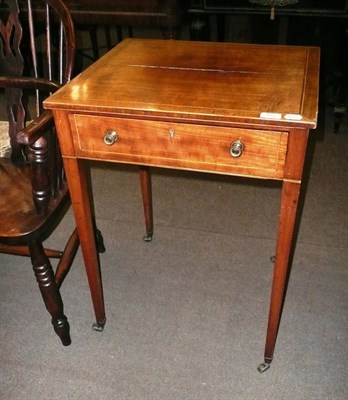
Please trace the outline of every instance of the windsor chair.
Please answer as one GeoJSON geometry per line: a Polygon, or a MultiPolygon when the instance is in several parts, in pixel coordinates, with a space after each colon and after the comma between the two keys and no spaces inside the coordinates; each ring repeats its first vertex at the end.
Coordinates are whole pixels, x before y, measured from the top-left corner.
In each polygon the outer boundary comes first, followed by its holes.
{"type": "Polygon", "coordinates": [[[52,318],[52,323],[55,331],[65,346],[71,343],[68,321],[64,313],[60,287],[70,268],[79,245],[79,240],[76,228],[71,234],[64,250],[45,249],[43,243],[53,232],[69,207],[70,203],[68,188],[65,179],[62,161],[51,112],[42,110],[42,100],[71,79],[75,52],[75,35],[73,21],[67,8],[61,0],[35,1],[44,4],[44,13],[36,13],[31,0],[27,1],[25,7],[19,8],[17,0],[0,0],[0,87],[5,92],[6,114],[9,126],[10,157],[0,157],[0,252],[30,257],[34,272],[46,307],[52,318]],[[60,259],[54,273],[50,258],[60,259]]]}

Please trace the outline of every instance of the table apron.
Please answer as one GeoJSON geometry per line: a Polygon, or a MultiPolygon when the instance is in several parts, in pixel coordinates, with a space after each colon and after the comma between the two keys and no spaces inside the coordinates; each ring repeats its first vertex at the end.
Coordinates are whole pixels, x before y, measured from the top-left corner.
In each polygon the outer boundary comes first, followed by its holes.
{"type": "Polygon", "coordinates": [[[286,159],[288,136],[288,132],[225,127],[217,126],[142,120],[111,117],[101,117],[79,114],[70,114],[69,118],[73,136],[76,157],[114,162],[203,171],[262,178],[283,179],[284,169],[286,159]],[[233,146],[237,146],[237,150],[241,148],[240,154],[233,151],[233,146]]]}

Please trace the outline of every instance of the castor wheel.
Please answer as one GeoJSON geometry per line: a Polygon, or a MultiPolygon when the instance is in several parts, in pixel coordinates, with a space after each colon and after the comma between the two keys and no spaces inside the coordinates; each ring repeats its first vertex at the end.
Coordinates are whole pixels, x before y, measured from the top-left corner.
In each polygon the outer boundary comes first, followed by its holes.
{"type": "Polygon", "coordinates": [[[275,263],[276,258],[275,255],[274,255],[270,257],[270,261],[273,263],[275,263]]]}
{"type": "Polygon", "coordinates": [[[95,331],[99,332],[103,332],[105,324],[105,320],[103,323],[97,323],[99,322],[93,323],[92,328],[95,331]]]}
{"type": "Polygon", "coordinates": [[[258,369],[257,367],[258,372],[262,373],[266,371],[270,368],[270,363],[261,363],[258,367],[258,369]]]}
{"type": "Polygon", "coordinates": [[[152,233],[148,233],[143,237],[143,241],[146,242],[151,242],[153,237],[153,233],[151,232],[152,233]]]}

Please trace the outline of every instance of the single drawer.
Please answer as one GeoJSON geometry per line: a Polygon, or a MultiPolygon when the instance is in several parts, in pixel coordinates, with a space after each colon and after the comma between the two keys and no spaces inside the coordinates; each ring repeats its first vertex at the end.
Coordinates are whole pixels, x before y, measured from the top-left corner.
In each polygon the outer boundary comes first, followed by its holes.
{"type": "Polygon", "coordinates": [[[286,132],[245,129],[178,123],[84,115],[77,114],[69,116],[73,127],[76,153],[80,157],[164,167],[180,168],[210,172],[226,173],[259,177],[282,178],[285,162],[288,136],[286,132]]]}

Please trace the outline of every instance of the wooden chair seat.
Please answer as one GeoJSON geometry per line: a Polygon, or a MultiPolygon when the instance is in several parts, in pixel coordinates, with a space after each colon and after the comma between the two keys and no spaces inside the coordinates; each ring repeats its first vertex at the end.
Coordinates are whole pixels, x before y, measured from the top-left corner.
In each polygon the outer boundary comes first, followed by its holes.
{"type": "Polygon", "coordinates": [[[24,244],[39,238],[43,240],[48,237],[56,225],[54,221],[60,221],[56,214],[59,212],[63,215],[69,206],[69,196],[67,186],[63,186],[62,190],[49,202],[46,216],[39,215],[34,204],[32,194],[32,177],[30,165],[14,165],[9,158],[0,158],[0,179],[1,183],[0,196],[0,205],[1,215],[0,234],[1,242],[16,245],[24,244]]]}

